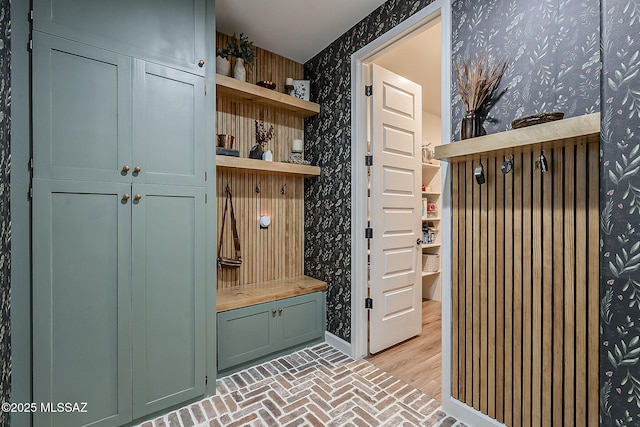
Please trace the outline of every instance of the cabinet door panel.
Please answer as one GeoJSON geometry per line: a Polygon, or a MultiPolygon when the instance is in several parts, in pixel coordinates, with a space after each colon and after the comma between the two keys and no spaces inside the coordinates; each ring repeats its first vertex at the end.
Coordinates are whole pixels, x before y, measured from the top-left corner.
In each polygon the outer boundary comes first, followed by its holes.
{"type": "Polygon", "coordinates": [[[279,326],[278,331],[281,348],[286,348],[307,342],[321,337],[324,332],[323,311],[323,292],[317,292],[311,294],[303,295],[278,301],[278,306],[282,311],[282,315],[278,317],[279,326]]]}
{"type": "Polygon", "coordinates": [[[276,340],[274,311],[276,303],[265,303],[218,313],[218,371],[247,362],[275,351],[276,340]]]}
{"type": "Polygon", "coordinates": [[[138,0],[134,1],[126,0],[84,0],[79,2],[74,0],[34,0],[34,29],[74,40],[79,40],[92,45],[135,57],[147,59],[194,73],[204,75],[204,68],[198,67],[198,60],[204,59],[205,37],[205,0],[138,0]]]}
{"type": "Polygon", "coordinates": [[[206,148],[203,138],[204,122],[204,78],[153,64],[135,61],[134,134],[134,163],[142,167],[142,178],[145,183],[180,185],[204,185],[205,158],[206,148]]]}
{"type": "Polygon", "coordinates": [[[127,182],[131,177],[121,173],[122,167],[131,160],[131,62],[130,58],[69,41],[34,32],[33,69],[33,120],[35,177],[80,180],[127,182]]]}
{"type": "Polygon", "coordinates": [[[76,425],[115,426],[131,420],[131,377],[130,334],[129,330],[131,311],[130,286],[130,203],[122,203],[122,195],[130,189],[128,184],[83,183],[34,179],[33,218],[33,355],[34,402],[87,402],[88,413],[47,413],[39,411],[34,415],[35,426],[65,426],[76,425]]]}
{"type": "Polygon", "coordinates": [[[206,338],[205,333],[205,257],[204,190],[196,188],[146,185],[132,185],[132,194],[141,196],[139,201],[133,201],[132,212],[132,236],[133,306],[134,402],[134,419],[204,394],[205,379],[204,360],[206,338]]]}

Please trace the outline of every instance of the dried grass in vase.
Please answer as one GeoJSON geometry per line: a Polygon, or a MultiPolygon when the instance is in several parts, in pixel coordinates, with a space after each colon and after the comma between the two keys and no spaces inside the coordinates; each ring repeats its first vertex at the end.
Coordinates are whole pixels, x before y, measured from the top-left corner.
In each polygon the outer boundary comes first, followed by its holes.
{"type": "Polygon", "coordinates": [[[454,62],[454,68],[459,94],[465,107],[467,113],[479,111],[496,88],[508,64],[506,58],[498,60],[483,53],[477,53],[474,59],[469,58],[465,60],[454,62]]]}

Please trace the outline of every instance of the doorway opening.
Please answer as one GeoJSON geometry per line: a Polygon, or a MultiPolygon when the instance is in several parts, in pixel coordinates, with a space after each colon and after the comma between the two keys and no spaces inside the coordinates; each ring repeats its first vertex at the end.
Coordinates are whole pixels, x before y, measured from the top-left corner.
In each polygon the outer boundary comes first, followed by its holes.
{"type": "Polygon", "coordinates": [[[450,344],[447,338],[450,327],[450,282],[449,231],[451,226],[448,213],[449,198],[445,187],[447,168],[427,155],[422,159],[423,144],[429,154],[435,145],[449,140],[450,116],[450,35],[449,12],[446,2],[439,0],[352,55],[352,118],[353,122],[352,149],[353,174],[352,187],[352,221],[353,227],[352,258],[352,355],[356,358],[368,357],[373,364],[443,402],[450,396],[449,375],[450,344]],[[421,301],[421,326],[419,336],[392,345],[372,356],[369,345],[370,317],[363,301],[369,297],[369,263],[383,262],[369,247],[369,241],[361,238],[360,227],[367,228],[374,212],[369,212],[368,170],[362,158],[371,153],[371,144],[369,120],[371,108],[364,94],[364,87],[371,84],[370,77],[373,64],[379,66],[420,85],[422,89],[422,102],[420,114],[422,119],[422,137],[414,142],[416,151],[424,162],[417,168],[415,176],[421,185],[420,207],[424,209],[418,221],[421,245],[414,267],[419,270],[421,301]]]}

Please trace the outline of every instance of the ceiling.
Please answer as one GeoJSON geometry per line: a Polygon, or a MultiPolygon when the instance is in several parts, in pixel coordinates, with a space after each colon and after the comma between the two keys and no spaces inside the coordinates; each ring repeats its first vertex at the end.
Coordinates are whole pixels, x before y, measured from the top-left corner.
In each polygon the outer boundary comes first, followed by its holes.
{"type": "Polygon", "coordinates": [[[384,0],[226,0],[215,0],[217,31],[230,35],[244,33],[257,46],[301,63],[305,63],[386,1],[384,0]]]}
{"type": "MultiPolygon", "coordinates": [[[[216,21],[217,31],[230,35],[244,33],[259,47],[304,64],[386,1],[382,0],[216,0],[216,21]]],[[[425,30],[406,37],[375,59],[375,63],[421,85],[423,89],[423,110],[440,117],[441,51],[441,25],[438,19],[438,24],[425,26],[425,30]]]]}

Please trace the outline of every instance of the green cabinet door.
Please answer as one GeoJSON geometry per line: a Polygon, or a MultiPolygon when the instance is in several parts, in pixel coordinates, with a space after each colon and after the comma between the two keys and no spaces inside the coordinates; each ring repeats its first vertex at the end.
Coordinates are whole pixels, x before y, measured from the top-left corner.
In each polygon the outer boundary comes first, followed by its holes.
{"type": "Polygon", "coordinates": [[[205,300],[206,284],[205,245],[206,247],[204,189],[177,186],[143,185],[133,184],[132,189],[132,304],[134,308],[132,319],[133,343],[133,409],[134,419],[203,395],[205,387],[205,300]]]}
{"type": "Polygon", "coordinates": [[[34,176],[38,178],[118,182],[131,182],[131,172],[123,173],[122,168],[130,164],[132,147],[131,80],[132,67],[130,58],[107,51],[37,32],[33,32],[33,138],[34,176]]]}
{"type": "Polygon", "coordinates": [[[87,44],[188,71],[194,74],[204,75],[204,68],[197,63],[204,58],[207,41],[205,34],[205,0],[164,0],[160,2],[156,0],[82,0],[34,0],[34,29],[69,39],[80,40],[87,44]]]}
{"type": "Polygon", "coordinates": [[[87,402],[86,413],[43,412],[39,409],[34,415],[34,426],[117,426],[131,420],[131,295],[130,291],[131,227],[131,203],[123,200],[122,196],[130,191],[130,185],[119,183],[97,183],[33,179],[33,402],[87,402]]]}
{"type": "Polygon", "coordinates": [[[322,292],[315,293],[289,298],[278,301],[278,310],[279,314],[278,321],[279,325],[277,329],[278,333],[278,340],[282,348],[292,347],[306,342],[321,338],[324,333],[325,328],[323,320],[324,318],[324,297],[322,292]]]}

